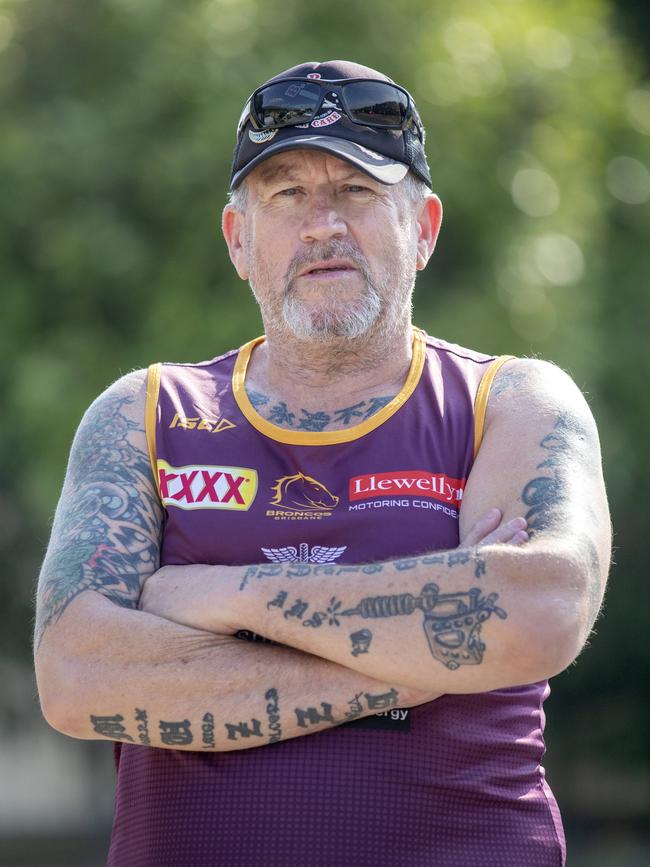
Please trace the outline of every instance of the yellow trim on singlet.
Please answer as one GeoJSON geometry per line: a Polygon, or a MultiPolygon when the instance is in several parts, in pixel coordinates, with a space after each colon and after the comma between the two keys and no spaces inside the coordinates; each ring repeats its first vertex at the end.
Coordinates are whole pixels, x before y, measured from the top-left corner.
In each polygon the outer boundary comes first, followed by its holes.
{"type": "Polygon", "coordinates": [[[157,463],[156,434],[157,408],[160,388],[161,364],[156,363],[149,366],[148,370],[145,413],[145,430],[151,466],[156,487],[160,498],[157,463]]]}
{"type": "Polygon", "coordinates": [[[342,430],[319,432],[308,432],[288,430],[275,425],[265,419],[255,410],[248,397],[245,387],[246,371],[254,348],[266,339],[264,335],[247,343],[240,349],[232,377],[232,386],[235,399],[244,416],[257,430],[274,440],[287,444],[317,446],[348,442],[364,436],[377,428],[399,410],[412,394],[421,376],[425,359],[425,340],[423,332],[419,329],[413,328],[412,361],[405,383],[399,393],[384,407],[368,419],[352,427],[342,430]]]}
{"type": "Polygon", "coordinates": [[[498,372],[507,361],[512,360],[515,356],[507,355],[497,357],[491,362],[484,374],[479,384],[475,398],[474,409],[474,458],[476,458],[483,438],[485,418],[488,400],[492,384],[498,372]]]}

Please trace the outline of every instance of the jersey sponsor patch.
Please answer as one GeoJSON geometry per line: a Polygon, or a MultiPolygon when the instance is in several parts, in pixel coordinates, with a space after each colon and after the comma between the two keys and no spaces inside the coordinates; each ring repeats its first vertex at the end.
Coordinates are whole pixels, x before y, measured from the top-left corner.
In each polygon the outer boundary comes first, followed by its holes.
{"type": "Polygon", "coordinates": [[[160,496],[163,504],[187,510],[202,509],[248,510],[255,499],[258,485],[258,475],[256,470],[250,468],[207,465],[194,465],[175,467],[162,460],[157,461],[160,496]]]}
{"type": "Polygon", "coordinates": [[[402,497],[406,495],[432,498],[458,508],[463,496],[465,480],[450,477],[443,473],[437,473],[415,470],[366,474],[354,477],[349,480],[349,498],[352,502],[365,499],[395,496],[402,497]]]}

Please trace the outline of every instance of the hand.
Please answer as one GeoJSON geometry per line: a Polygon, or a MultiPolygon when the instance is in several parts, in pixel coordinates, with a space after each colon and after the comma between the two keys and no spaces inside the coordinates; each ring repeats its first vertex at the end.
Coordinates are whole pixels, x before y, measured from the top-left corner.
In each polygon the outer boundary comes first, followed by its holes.
{"type": "Polygon", "coordinates": [[[502,513],[498,508],[493,508],[479,518],[460,542],[460,548],[494,544],[505,544],[520,545],[526,543],[529,539],[526,520],[522,515],[502,524],[502,513]]]}
{"type": "Polygon", "coordinates": [[[189,627],[223,635],[233,635],[239,627],[228,620],[230,592],[237,593],[238,583],[227,567],[203,565],[164,566],[151,575],[145,582],[138,605],[139,609],[189,627]]]}

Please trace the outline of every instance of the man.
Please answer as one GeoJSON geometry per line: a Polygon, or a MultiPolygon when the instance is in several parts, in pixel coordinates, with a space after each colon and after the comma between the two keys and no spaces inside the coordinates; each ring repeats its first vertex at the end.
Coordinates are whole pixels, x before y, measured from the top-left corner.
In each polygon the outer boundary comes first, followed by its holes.
{"type": "Polygon", "coordinates": [[[297,65],[256,90],[241,115],[223,231],[236,271],[252,285],[267,335],[208,363],[159,366],[121,378],[89,407],[77,434],[39,585],[35,661],[43,713],[55,728],[74,737],[115,740],[118,778],[110,865],[379,865],[461,867],[546,867],[564,863],[563,833],[557,807],[540,765],[547,679],[569,665],[582,649],[600,608],[609,560],[610,531],[595,424],[582,396],[566,374],[546,362],[488,356],[428,337],[411,325],[411,297],[416,270],[424,269],[435,245],[442,215],[424,154],[424,131],[412,98],[382,74],[348,62],[297,65]]]}

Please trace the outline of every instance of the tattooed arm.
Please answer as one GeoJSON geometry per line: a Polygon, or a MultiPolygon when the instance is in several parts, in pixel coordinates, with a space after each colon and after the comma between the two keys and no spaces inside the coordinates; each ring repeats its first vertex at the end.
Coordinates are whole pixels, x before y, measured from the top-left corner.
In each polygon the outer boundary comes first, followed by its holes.
{"type": "Polygon", "coordinates": [[[499,374],[491,397],[483,444],[467,485],[461,510],[461,535],[489,505],[501,507],[505,521],[525,511],[533,539],[523,547],[488,545],[382,563],[353,566],[311,566],[307,564],[269,564],[251,567],[196,567],[182,578],[198,588],[185,605],[178,592],[178,576],[163,569],[147,583],[142,601],[145,609],[200,628],[249,628],[282,643],[347,666],[369,676],[445,693],[477,692],[540,680],[560,672],[575,659],[587,639],[601,603],[609,560],[610,530],[596,429],[584,399],[570,379],[554,366],[536,361],[512,361],[499,374]],[[200,610],[190,605],[200,586],[203,603],[200,610]]]}
{"type": "Polygon", "coordinates": [[[99,398],[87,412],[77,433],[38,586],[35,646],[36,673],[43,712],[50,724],[64,733],[81,738],[106,738],[163,747],[197,750],[227,750],[247,748],[311,733],[354,718],[374,714],[383,700],[405,707],[431,700],[437,695],[378,681],[334,664],[290,649],[250,643],[200,631],[136,610],[143,581],[158,568],[161,513],[151,474],[144,430],[145,377],[142,372],[126,376],[99,398]]]}

